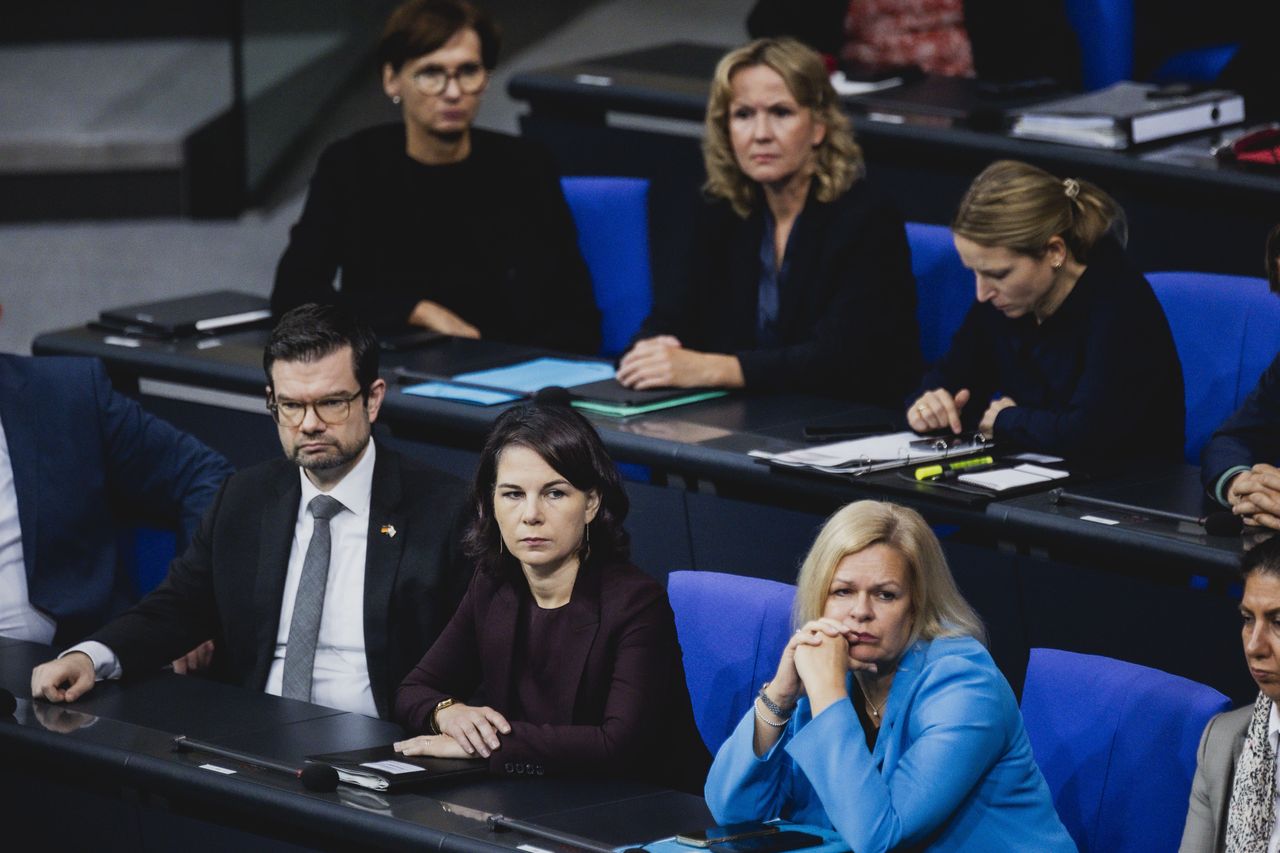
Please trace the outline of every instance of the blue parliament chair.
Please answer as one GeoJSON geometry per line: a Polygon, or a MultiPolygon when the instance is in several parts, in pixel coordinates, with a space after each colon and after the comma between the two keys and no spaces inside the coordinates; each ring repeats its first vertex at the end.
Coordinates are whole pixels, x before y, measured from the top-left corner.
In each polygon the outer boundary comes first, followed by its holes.
{"type": "Polygon", "coordinates": [[[594,295],[602,317],[602,355],[613,356],[621,354],[650,312],[652,300],[648,231],[648,180],[619,177],[564,177],[561,184],[578,231],[580,248],[592,279],[594,295]]]}
{"type": "Polygon", "coordinates": [[[1267,282],[1261,278],[1189,272],[1155,272],[1147,276],[1166,314],[1184,373],[1186,417],[1186,459],[1194,463],[1211,434],[1241,403],[1280,348],[1280,301],[1268,292],[1267,282]]]}
{"type": "Polygon", "coordinates": [[[1067,0],[1065,8],[1068,19],[1077,36],[1080,45],[1083,85],[1086,90],[1100,89],[1119,81],[1131,79],[1133,74],[1134,56],[1134,19],[1133,0],[1067,0]]]}
{"type": "Polygon", "coordinates": [[[1175,54],[1164,61],[1152,75],[1151,80],[1158,83],[1183,82],[1210,83],[1216,80],[1239,49],[1239,44],[1225,44],[1189,50],[1175,54]]]}
{"type": "Polygon", "coordinates": [[[121,529],[117,537],[117,551],[120,569],[126,574],[131,586],[129,592],[132,598],[141,598],[154,589],[165,578],[170,564],[176,555],[177,537],[174,530],[143,525],[121,529]]]}
{"type": "Polygon", "coordinates": [[[668,577],[668,592],[683,653],[686,679],[699,732],[711,753],[715,753],[750,707],[759,686],[773,677],[782,651],[791,634],[791,610],[796,587],[771,580],[720,573],[696,571],[674,571],[668,577]]]}
{"type": "Polygon", "coordinates": [[[1021,706],[1033,753],[1047,781],[1059,816],[1083,853],[1153,853],[1177,849],[1185,819],[1200,735],[1211,716],[1229,708],[1228,698],[1210,687],[1161,671],[1109,658],[1041,648],[1031,649],[1021,706]]]}
{"type": "Polygon", "coordinates": [[[927,364],[934,362],[948,351],[953,336],[973,302],[975,290],[973,274],[964,267],[954,246],[950,229],[941,225],[907,222],[906,231],[917,290],[917,318],[920,329],[922,353],[927,364]]]}

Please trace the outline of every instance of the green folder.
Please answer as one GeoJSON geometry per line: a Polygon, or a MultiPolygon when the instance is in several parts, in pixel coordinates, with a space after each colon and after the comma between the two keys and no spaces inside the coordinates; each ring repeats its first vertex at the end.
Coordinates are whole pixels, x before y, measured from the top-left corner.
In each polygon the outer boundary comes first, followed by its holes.
{"type": "Polygon", "coordinates": [[[643,404],[631,405],[608,403],[589,400],[573,400],[570,405],[585,411],[610,417],[627,417],[682,406],[701,401],[726,396],[728,392],[723,390],[709,390],[643,404]]]}

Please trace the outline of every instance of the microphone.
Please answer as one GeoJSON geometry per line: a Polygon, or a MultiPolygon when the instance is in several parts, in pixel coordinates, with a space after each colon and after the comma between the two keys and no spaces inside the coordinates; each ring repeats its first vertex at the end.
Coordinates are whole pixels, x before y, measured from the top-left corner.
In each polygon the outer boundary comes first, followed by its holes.
{"type": "Polygon", "coordinates": [[[263,757],[240,752],[185,736],[180,734],[172,740],[176,751],[184,752],[194,750],[241,762],[265,769],[273,770],[300,779],[305,789],[316,792],[332,792],[337,788],[339,777],[337,771],[327,764],[309,763],[299,768],[263,757]]]}
{"type": "Polygon", "coordinates": [[[7,689],[0,688],[0,716],[7,716],[14,713],[17,707],[15,695],[7,689]]]}
{"type": "Polygon", "coordinates": [[[1220,510],[1209,513],[1205,516],[1198,517],[1084,495],[1070,493],[1060,488],[1052,490],[1049,494],[1051,502],[1055,505],[1073,503],[1179,522],[1202,526],[1209,535],[1220,536],[1238,535],[1243,530],[1243,519],[1229,512],[1220,510]]]}

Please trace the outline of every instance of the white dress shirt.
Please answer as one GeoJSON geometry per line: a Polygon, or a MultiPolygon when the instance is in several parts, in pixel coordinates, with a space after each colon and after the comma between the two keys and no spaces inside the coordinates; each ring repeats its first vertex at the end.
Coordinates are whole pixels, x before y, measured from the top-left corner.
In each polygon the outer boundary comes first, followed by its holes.
{"type": "Polygon", "coordinates": [[[0,423],[0,636],[8,637],[46,644],[51,643],[56,632],[56,620],[30,606],[19,513],[12,463],[2,423],[0,423]]]}
{"type": "MultiPolygon", "coordinates": [[[[365,653],[363,612],[365,567],[373,474],[376,456],[375,443],[371,438],[362,457],[353,469],[328,493],[320,492],[300,467],[301,496],[287,570],[274,655],[264,691],[278,696],[282,691],[283,667],[295,599],[305,557],[315,522],[307,508],[311,499],[325,493],[345,506],[330,520],[331,542],[330,566],[314,662],[311,701],[319,705],[376,717],[377,711],[372,692],[365,653]]],[[[82,651],[92,659],[98,680],[119,678],[123,672],[112,650],[98,642],[84,642],[64,652],[82,651]]]]}
{"type": "MultiPolygon", "coordinates": [[[[377,717],[366,661],[363,614],[365,569],[373,471],[376,453],[372,438],[358,464],[327,494],[345,506],[330,521],[332,551],[314,663],[311,701],[321,705],[377,717]]],[[[299,468],[302,493],[288,565],[274,657],[264,689],[270,694],[281,695],[284,663],[294,603],[306,553],[315,523],[307,507],[311,500],[322,493],[299,468]]]]}

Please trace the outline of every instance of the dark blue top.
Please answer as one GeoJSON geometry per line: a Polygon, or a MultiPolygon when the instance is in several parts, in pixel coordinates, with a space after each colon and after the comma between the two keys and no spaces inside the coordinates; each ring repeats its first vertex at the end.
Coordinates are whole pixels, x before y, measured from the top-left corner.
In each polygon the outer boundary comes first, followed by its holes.
{"type": "Polygon", "coordinates": [[[1275,463],[1280,461],[1280,356],[1276,357],[1261,377],[1258,384],[1241,405],[1214,433],[1201,454],[1201,474],[1206,490],[1222,502],[1225,483],[1220,482],[1224,474],[1233,469],[1246,469],[1257,463],[1275,463]]]}
{"type": "Polygon", "coordinates": [[[1182,459],[1184,439],[1184,393],[1181,367],[1167,320],[1147,280],[1131,266],[1118,244],[1108,236],[1094,247],[1084,273],[1059,309],[1041,325],[1031,314],[1012,320],[987,303],[974,303],[954,338],[949,352],[926,376],[908,406],[926,389],[944,387],[953,394],[965,387],[973,394],[961,415],[966,428],[975,429],[993,396],[1010,396],[1017,405],[998,413],[993,434],[999,445],[1050,453],[1087,462],[1101,458],[1182,459]]]}

